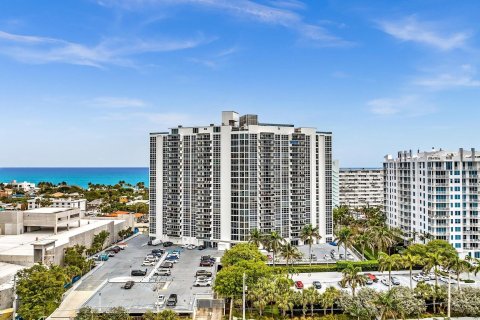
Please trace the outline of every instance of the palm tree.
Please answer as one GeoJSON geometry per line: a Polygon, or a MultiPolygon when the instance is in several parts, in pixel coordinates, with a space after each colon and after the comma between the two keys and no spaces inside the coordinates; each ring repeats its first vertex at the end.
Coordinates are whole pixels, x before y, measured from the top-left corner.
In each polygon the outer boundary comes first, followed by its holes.
{"type": "MultiPolygon", "coordinates": [[[[438,288],[438,268],[439,266],[444,264],[445,258],[440,251],[436,251],[434,252],[427,252],[425,260],[425,264],[424,268],[427,270],[434,270],[435,282],[435,288],[434,286],[435,292],[438,288]]],[[[436,311],[436,297],[437,295],[436,292],[433,296],[433,302],[434,314],[436,311]]]]}
{"type": "Polygon", "coordinates": [[[400,261],[400,265],[404,267],[409,269],[410,277],[410,289],[413,289],[412,278],[412,271],[414,266],[419,265],[422,263],[422,259],[420,256],[413,254],[410,252],[404,252],[401,256],[400,261]]]}
{"type": "Polygon", "coordinates": [[[388,290],[388,291],[380,293],[376,302],[377,307],[378,305],[381,320],[392,319],[390,318],[396,319],[395,305],[395,301],[392,290],[388,290]]]}
{"type": "Polygon", "coordinates": [[[286,316],[286,312],[292,308],[293,308],[294,302],[293,303],[294,292],[293,290],[289,288],[289,289],[275,296],[277,307],[282,310],[282,316],[284,317],[286,316]]]}
{"type": "Polygon", "coordinates": [[[320,299],[322,307],[324,308],[324,314],[326,314],[326,310],[330,307],[331,308],[331,312],[333,315],[333,307],[335,303],[335,302],[340,296],[340,291],[334,287],[331,286],[326,288],[325,292],[322,294],[320,299]]]}
{"type": "Polygon", "coordinates": [[[298,250],[296,246],[292,245],[290,242],[286,242],[285,244],[281,246],[279,252],[282,258],[283,257],[286,261],[286,265],[288,269],[289,263],[289,262],[302,257],[302,253],[298,250]]]}
{"type": "Polygon", "coordinates": [[[387,227],[383,226],[375,226],[377,227],[373,227],[371,232],[374,237],[376,248],[377,246],[378,252],[382,252],[387,248],[391,247],[394,243],[395,242],[394,237],[391,231],[387,227]]]}
{"type": "Polygon", "coordinates": [[[449,258],[446,262],[446,263],[448,270],[451,270],[455,272],[457,283],[457,290],[460,290],[460,274],[463,272],[469,272],[470,268],[470,263],[462,259],[457,256],[453,256],[455,257],[449,258]]]}
{"type": "Polygon", "coordinates": [[[371,233],[363,231],[364,232],[360,232],[354,235],[354,242],[361,247],[361,252],[364,257],[365,257],[365,248],[372,242],[372,238],[371,233]]]}
{"type": "Polygon", "coordinates": [[[300,238],[304,243],[309,245],[309,263],[311,267],[312,253],[312,244],[313,244],[315,240],[317,240],[321,239],[321,237],[319,233],[319,229],[318,227],[314,227],[311,224],[305,225],[301,231],[300,236],[300,238]]]}
{"type": "Polygon", "coordinates": [[[397,254],[391,255],[391,256],[381,251],[379,257],[378,261],[381,273],[382,272],[388,269],[389,290],[391,289],[391,272],[392,270],[400,265],[400,256],[397,254]]]}
{"type": "Polygon", "coordinates": [[[320,295],[321,296],[317,289],[316,289],[312,286],[304,290],[303,291],[303,292],[306,296],[307,301],[310,306],[311,311],[311,315],[313,318],[314,309],[314,305],[318,303],[320,299],[320,295]]]}
{"type": "Polygon", "coordinates": [[[248,290],[249,300],[253,301],[254,306],[258,308],[261,317],[265,308],[270,302],[274,300],[275,294],[275,286],[273,282],[269,279],[264,278],[255,284],[252,290],[248,290]]]}
{"type": "Polygon", "coordinates": [[[263,239],[263,236],[259,230],[255,228],[250,231],[249,242],[249,243],[254,244],[258,249],[262,243],[263,239]]]}
{"type": "Polygon", "coordinates": [[[337,236],[334,241],[337,242],[338,248],[338,252],[340,249],[340,247],[343,243],[345,250],[344,258],[346,261],[347,257],[347,249],[352,245],[353,235],[352,231],[349,227],[344,227],[339,231],[337,236]]]}
{"type": "Polygon", "coordinates": [[[274,231],[270,232],[272,233],[266,235],[263,239],[263,243],[264,247],[268,249],[268,251],[271,251],[273,255],[273,266],[275,266],[275,259],[276,253],[278,253],[281,247],[285,241],[278,232],[274,231]]]}
{"type": "Polygon", "coordinates": [[[355,296],[355,290],[357,286],[363,286],[366,284],[367,280],[365,275],[361,274],[362,271],[361,267],[354,267],[353,264],[349,263],[346,268],[342,270],[342,272],[343,276],[341,281],[345,284],[349,284],[352,290],[352,296],[356,297],[355,296]]]}

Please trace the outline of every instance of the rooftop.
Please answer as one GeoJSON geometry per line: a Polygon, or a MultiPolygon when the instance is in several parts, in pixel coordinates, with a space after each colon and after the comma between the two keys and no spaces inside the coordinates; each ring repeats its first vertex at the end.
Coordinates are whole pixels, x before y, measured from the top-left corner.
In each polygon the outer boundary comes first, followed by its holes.
{"type": "Polygon", "coordinates": [[[47,207],[43,207],[41,208],[33,209],[25,211],[27,213],[32,213],[47,214],[51,214],[63,212],[68,211],[73,209],[71,208],[55,208],[47,207]]]}

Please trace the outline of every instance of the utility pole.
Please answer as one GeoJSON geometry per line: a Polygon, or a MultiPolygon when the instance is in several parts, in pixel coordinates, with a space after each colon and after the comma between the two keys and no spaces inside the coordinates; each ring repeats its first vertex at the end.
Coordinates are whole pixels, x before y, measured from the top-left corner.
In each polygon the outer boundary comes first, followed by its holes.
{"type": "Polygon", "coordinates": [[[243,284],[242,288],[243,296],[243,302],[242,315],[242,319],[244,320],[246,319],[245,314],[246,298],[245,292],[246,288],[245,284],[246,276],[245,271],[243,274],[243,284]]]}
{"type": "Polygon", "coordinates": [[[451,319],[451,275],[450,270],[447,270],[448,274],[448,303],[447,318],[450,319],[451,319]]]}

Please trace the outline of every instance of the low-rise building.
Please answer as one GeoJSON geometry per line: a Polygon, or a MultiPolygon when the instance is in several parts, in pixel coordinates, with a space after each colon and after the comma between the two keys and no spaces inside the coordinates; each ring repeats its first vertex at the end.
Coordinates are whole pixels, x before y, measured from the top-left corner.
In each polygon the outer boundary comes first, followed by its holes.
{"type": "MultiPolygon", "coordinates": [[[[55,208],[76,208],[80,209],[84,214],[87,209],[87,199],[60,198],[57,199],[50,199],[51,204],[48,206],[55,208]]],[[[42,197],[38,197],[31,199],[27,200],[29,210],[34,209],[41,208],[42,197]]]]}
{"type": "Polygon", "coordinates": [[[30,192],[35,190],[35,183],[31,183],[26,181],[22,182],[18,182],[15,180],[14,180],[7,184],[10,185],[15,189],[20,190],[21,190],[25,192],[30,192]]]}

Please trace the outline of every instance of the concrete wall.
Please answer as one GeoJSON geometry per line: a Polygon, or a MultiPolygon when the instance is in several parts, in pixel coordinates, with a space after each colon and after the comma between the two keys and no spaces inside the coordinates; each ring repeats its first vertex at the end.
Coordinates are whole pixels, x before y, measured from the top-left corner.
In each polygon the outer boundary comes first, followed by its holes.
{"type": "Polygon", "coordinates": [[[23,233],[23,211],[2,211],[0,214],[0,235],[15,235],[23,233]]]}
{"type": "Polygon", "coordinates": [[[10,288],[6,288],[0,289],[0,310],[11,308],[12,308],[13,304],[13,287],[8,287],[10,288]]]}

